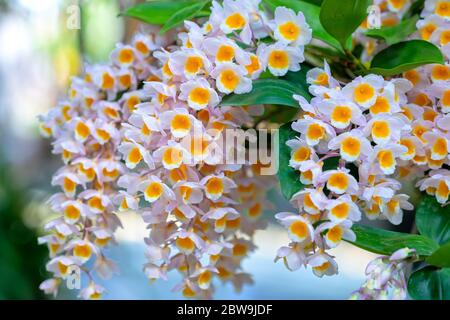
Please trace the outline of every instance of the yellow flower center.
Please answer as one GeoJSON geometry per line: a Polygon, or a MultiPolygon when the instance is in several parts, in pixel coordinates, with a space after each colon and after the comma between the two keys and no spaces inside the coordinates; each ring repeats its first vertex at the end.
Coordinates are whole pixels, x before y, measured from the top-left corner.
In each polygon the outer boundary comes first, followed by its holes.
{"type": "Polygon", "coordinates": [[[88,126],[82,122],[78,122],[75,129],[78,136],[82,138],[82,139],[86,139],[89,135],[90,134],[90,130],[88,126]]]}
{"type": "Polygon", "coordinates": [[[450,41],[450,30],[446,30],[442,32],[440,38],[440,43],[442,46],[447,45],[450,41]]]}
{"type": "Polygon", "coordinates": [[[149,53],[149,49],[145,43],[141,41],[137,41],[135,45],[136,49],[144,55],[147,55],[149,53]]]}
{"type": "Polygon", "coordinates": [[[342,228],[338,225],[337,225],[328,230],[327,234],[327,238],[331,241],[335,243],[338,242],[342,239],[343,232],[342,228]]]}
{"type": "Polygon", "coordinates": [[[301,239],[303,239],[307,237],[308,233],[308,228],[306,224],[302,221],[294,221],[290,226],[289,228],[291,233],[297,237],[301,239]]]}
{"type": "Polygon", "coordinates": [[[203,60],[201,57],[195,56],[191,56],[187,58],[185,64],[185,71],[190,74],[196,74],[202,69],[204,65],[203,60]]]}
{"type": "Polygon", "coordinates": [[[243,244],[238,243],[234,245],[232,250],[233,254],[233,256],[242,256],[246,255],[247,251],[247,247],[243,244]]]}
{"type": "Polygon", "coordinates": [[[177,131],[177,130],[184,131],[189,131],[191,127],[191,123],[189,118],[188,115],[180,114],[178,114],[174,116],[171,121],[171,126],[172,130],[177,131]]]}
{"type": "Polygon", "coordinates": [[[325,134],[325,130],[321,125],[313,123],[314,124],[309,125],[308,129],[306,134],[309,139],[314,140],[319,140],[323,138],[325,134]]]}
{"type": "Polygon", "coordinates": [[[71,220],[78,220],[80,216],[80,210],[76,207],[73,205],[68,205],[65,209],[64,213],[66,218],[70,219],[71,220]]]}
{"type": "Polygon", "coordinates": [[[195,103],[201,105],[207,105],[210,99],[210,93],[208,89],[200,87],[197,87],[192,90],[189,95],[189,100],[195,103]]]}
{"type": "Polygon", "coordinates": [[[441,101],[442,105],[446,107],[449,107],[450,105],[450,90],[446,90],[443,94],[441,101]]]}
{"type": "Polygon", "coordinates": [[[225,23],[230,29],[235,30],[241,29],[245,26],[246,22],[245,18],[239,13],[238,14],[237,12],[230,15],[225,19],[225,23]]]}
{"type": "Polygon", "coordinates": [[[206,192],[210,194],[216,194],[214,195],[222,194],[224,187],[222,179],[221,179],[217,177],[213,177],[209,179],[206,184],[206,192]]]}
{"type": "Polygon", "coordinates": [[[340,219],[344,219],[347,218],[348,214],[349,214],[350,208],[349,204],[345,203],[341,203],[331,209],[331,214],[336,217],[340,219]]]}
{"type": "Polygon", "coordinates": [[[341,144],[341,148],[342,152],[351,156],[358,156],[360,153],[361,144],[359,140],[356,138],[352,137],[348,137],[343,140],[341,144]]]}
{"type": "Polygon", "coordinates": [[[66,192],[70,192],[69,193],[74,191],[76,187],[76,183],[70,179],[66,177],[63,182],[63,187],[66,192]]]}
{"type": "Polygon", "coordinates": [[[230,70],[225,70],[221,72],[220,77],[220,83],[228,90],[232,91],[238,86],[239,82],[239,77],[233,70],[229,69],[230,70]]]}
{"type": "Polygon", "coordinates": [[[216,57],[217,61],[222,62],[231,62],[235,56],[235,51],[233,47],[228,45],[223,45],[221,46],[220,46],[216,55],[216,57]]]}
{"type": "Polygon", "coordinates": [[[387,113],[391,110],[389,102],[386,97],[380,96],[378,97],[377,97],[376,101],[370,108],[371,113],[375,115],[382,113],[387,113]]]}
{"type": "Polygon", "coordinates": [[[134,60],[134,54],[132,50],[128,48],[129,49],[124,49],[120,51],[118,58],[119,62],[124,64],[128,64],[133,62],[134,60]]]}
{"type": "Polygon", "coordinates": [[[349,179],[346,174],[342,173],[343,172],[339,172],[331,175],[328,181],[328,185],[339,190],[346,190],[348,186],[349,180],[349,179]]]}
{"type": "Polygon", "coordinates": [[[325,73],[320,73],[317,77],[314,84],[322,86],[327,86],[329,83],[329,78],[327,74],[325,73]]]}
{"type": "Polygon", "coordinates": [[[145,194],[148,199],[152,200],[156,200],[160,198],[160,197],[163,193],[163,188],[160,182],[151,182],[147,187],[145,190],[145,194]]]}
{"type": "Polygon", "coordinates": [[[104,210],[104,207],[100,198],[95,196],[88,200],[88,206],[92,208],[97,210],[102,211],[104,210]]]}
{"type": "Polygon", "coordinates": [[[181,150],[180,150],[176,148],[170,147],[166,149],[165,150],[163,154],[163,162],[168,165],[176,165],[181,164],[183,158],[183,154],[181,150]]]}
{"type": "Polygon", "coordinates": [[[180,250],[184,252],[191,253],[195,248],[195,244],[189,237],[183,238],[178,237],[176,241],[176,245],[180,250]]]}
{"type": "Polygon", "coordinates": [[[375,89],[370,85],[366,83],[363,83],[358,85],[355,89],[354,94],[354,98],[357,103],[364,103],[372,99],[375,93],[375,89]]]}
{"type": "Polygon", "coordinates": [[[420,82],[421,78],[421,77],[418,71],[416,70],[410,70],[404,73],[404,77],[411,82],[414,86],[418,84],[420,82]]]}
{"type": "Polygon", "coordinates": [[[432,152],[437,155],[444,157],[446,156],[448,152],[448,148],[446,139],[442,138],[438,138],[435,142],[432,149],[432,152]]]}
{"type": "Polygon", "coordinates": [[[295,151],[292,157],[294,161],[299,162],[305,161],[309,159],[311,155],[311,149],[305,146],[302,146],[295,151]]]}
{"type": "Polygon", "coordinates": [[[76,245],[74,248],[74,255],[78,257],[80,257],[84,259],[88,259],[91,255],[92,254],[92,250],[90,246],[87,244],[83,244],[81,245],[76,245]]]}
{"type": "Polygon", "coordinates": [[[258,57],[255,55],[251,55],[250,57],[250,61],[251,61],[249,65],[245,66],[246,69],[249,75],[251,75],[255,72],[261,68],[260,63],[258,57]]]}
{"type": "Polygon", "coordinates": [[[394,164],[395,162],[394,157],[391,150],[381,150],[377,155],[378,160],[381,168],[391,168],[394,164]]]}
{"type": "Polygon", "coordinates": [[[127,102],[127,106],[130,111],[134,111],[136,107],[136,105],[140,103],[141,101],[139,97],[137,96],[132,96],[128,98],[127,102]]]}
{"type": "Polygon", "coordinates": [[[142,159],[142,156],[140,151],[139,148],[135,147],[129,152],[128,157],[128,162],[135,164],[139,163],[142,159]]]}
{"type": "Polygon", "coordinates": [[[352,116],[352,109],[346,106],[336,106],[333,111],[331,115],[331,119],[336,122],[343,123],[345,124],[349,122],[352,116]]]}
{"type": "Polygon", "coordinates": [[[387,121],[375,121],[373,124],[372,130],[372,134],[374,137],[381,138],[385,138],[389,137],[391,130],[390,132],[390,127],[387,121]]]}
{"type": "Polygon", "coordinates": [[[287,52],[283,50],[275,50],[271,51],[268,58],[268,62],[269,66],[275,69],[284,69],[288,68],[289,64],[289,56],[287,52]]]}
{"type": "Polygon", "coordinates": [[[283,38],[290,41],[295,41],[298,39],[300,32],[301,31],[299,26],[298,26],[294,23],[290,21],[285,23],[284,23],[279,26],[279,31],[283,38]]]}
{"type": "Polygon", "coordinates": [[[448,1],[441,1],[436,4],[435,11],[436,14],[442,17],[450,17],[450,2],[448,1]]]}
{"type": "Polygon", "coordinates": [[[109,74],[108,73],[104,73],[102,79],[102,89],[107,90],[109,90],[113,88],[115,83],[115,79],[109,74]]]}

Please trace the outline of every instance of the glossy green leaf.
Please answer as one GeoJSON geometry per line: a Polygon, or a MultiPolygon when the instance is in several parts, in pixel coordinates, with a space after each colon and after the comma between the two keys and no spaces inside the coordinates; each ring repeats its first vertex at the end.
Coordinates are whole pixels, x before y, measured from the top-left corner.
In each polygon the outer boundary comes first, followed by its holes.
{"type": "Polygon", "coordinates": [[[131,7],[124,11],[121,15],[134,18],[150,24],[157,25],[164,25],[174,14],[183,9],[199,2],[196,0],[177,0],[173,1],[165,0],[157,0],[155,1],[150,1],[141,3],[131,7]]]}
{"type": "Polygon", "coordinates": [[[413,272],[408,281],[408,293],[413,299],[420,300],[450,300],[450,268],[439,269],[429,266],[413,272]]]}
{"type": "MultiPolygon", "coordinates": [[[[289,71],[286,75],[281,78],[282,79],[286,80],[297,86],[301,87],[305,92],[309,92],[309,85],[306,81],[306,76],[307,72],[311,69],[309,66],[303,64],[301,70],[296,72],[293,72],[289,71]]],[[[304,97],[309,100],[310,95],[309,97],[304,97]]]]}
{"type": "Polygon", "coordinates": [[[372,2],[371,0],[324,0],[321,7],[320,14],[320,22],[326,31],[336,39],[337,39],[344,49],[348,48],[349,39],[354,31],[360,26],[368,14],[367,9],[372,2]]]}
{"type": "Polygon", "coordinates": [[[415,0],[405,14],[406,17],[416,15],[414,14],[419,14],[422,12],[425,0],[415,0]]]}
{"type": "Polygon", "coordinates": [[[264,107],[264,111],[263,115],[254,117],[255,123],[260,123],[264,121],[269,123],[273,123],[280,124],[288,122],[297,117],[298,112],[299,114],[299,109],[293,108],[285,108],[275,105],[267,105],[264,107]]]}
{"type": "Polygon", "coordinates": [[[420,233],[432,239],[441,245],[450,241],[450,206],[443,207],[436,200],[434,197],[428,195],[424,195],[416,210],[416,224],[420,233]]]}
{"type": "Polygon", "coordinates": [[[381,39],[385,41],[387,45],[391,45],[399,42],[404,40],[408,36],[416,31],[416,23],[418,19],[418,16],[415,16],[405,20],[398,24],[393,26],[384,26],[378,29],[372,29],[368,30],[365,34],[370,37],[378,39],[381,39]]]}
{"type": "Polygon", "coordinates": [[[426,260],[429,264],[440,267],[450,267],[450,242],[443,245],[438,249],[430,256],[426,260]]]}
{"type": "Polygon", "coordinates": [[[308,2],[297,0],[264,0],[264,3],[266,3],[270,9],[275,10],[275,8],[279,6],[283,6],[291,9],[297,12],[302,11],[308,24],[311,28],[313,33],[313,37],[317,39],[321,40],[330,45],[338,50],[342,50],[342,49],[338,41],[325,30],[321,23],[319,18],[320,12],[320,6],[308,2]]]}
{"type": "Polygon", "coordinates": [[[444,63],[444,59],[440,49],[428,41],[420,40],[411,40],[409,41],[399,42],[379,52],[372,60],[370,72],[386,76],[390,76],[402,73],[411,69],[417,68],[422,65],[435,63],[442,64],[444,63]]]}
{"type": "Polygon", "coordinates": [[[286,106],[298,108],[299,106],[298,102],[293,97],[293,95],[301,95],[310,100],[310,94],[302,88],[286,80],[278,79],[260,79],[253,82],[253,87],[251,92],[244,94],[233,94],[223,97],[221,104],[223,106],[243,106],[263,104],[270,104],[286,106]]]}
{"type": "Polygon", "coordinates": [[[304,185],[300,182],[299,178],[299,173],[293,168],[289,166],[289,163],[291,155],[291,149],[286,144],[287,141],[295,138],[300,133],[293,131],[291,127],[292,121],[281,126],[279,130],[279,168],[277,174],[283,196],[289,201],[293,195],[302,189],[303,189],[304,185]]]}
{"type": "Polygon", "coordinates": [[[182,9],[178,11],[170,17],[161,29],[160,33],[163,34],[169,30],[181,24],[186,20],[189,20],[197,16],[201,11],[210,1],[201,1],[188,6],[187,6],[182,9]]]}
{"type": "Polygon", "coordinates": [[[329,170],[333,170],[337,169],[337,168],[339,164],[340,157],[331,157],[333,158],[329,158],[325,160],[324,159],[322,170],[325,171],[329,170]]]}
{"type": "Polygon", "coordinates": [[[390,255],[399,249],[407,247],[416,249],[417,254],[422,257],[431,255],[439,246],[432,240],[425,236],[389,231],[383,229],[360,225],[354,225],[352,228],[356,235],[356,240],[353,244],[363,249],[377,254],[390,255]]]}
{"type": "MultiPolygon", "coordinates": [[[[295,108],[284,108],[280,109],[280,107],[276,105],[265,105],[265,111],[263,115],[254,119],[258,122],[262,120],[267,121],[273,123],[285,123],[295,118],[295,117],[299,110],[295,108]]],[[[301,70],[297,72],[293,72],[289,71],[284,77],[278,78],[291,82],[292,84],[301,88],[306,92],[309,92],[309,86],[306,81],[306,73],[312,68],[308,65],[303,63],[301,70]]],[[[267,70],[260,75],[260,79],[277,79],[267,70]]],[[[309,96],[305,98],[309,100],[309,96]]]]}

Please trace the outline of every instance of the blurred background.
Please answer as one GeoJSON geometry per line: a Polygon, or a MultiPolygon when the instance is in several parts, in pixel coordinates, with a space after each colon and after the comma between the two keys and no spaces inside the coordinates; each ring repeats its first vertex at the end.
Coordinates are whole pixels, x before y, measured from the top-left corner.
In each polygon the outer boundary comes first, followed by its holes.
{"type": "MultiPolygon", "coordinates": [[[[141,26],[138,22],[116,16],[121,10],[140,1],[126,0],[0,0],[0,299],[45,299],[38,289],[39,283],[46,277],[45,266],[47,259],[47,247],[37,245],[37,238],[42,232],[42,225],[52,217],[49,209],[43,204],[53,191],[50,185],[51,176],[61,164],[59,159],[52,155],[49,141],[40,138],[36,118],[54,105],[64,94],[71,76],[81,72],[84,60],[92,63],[106,61],[109,57],[109,53],[118,41],[126,41],[141,26]],[[69,18],[79,8],[81,16],[80,29],[71,29],[69,18]]],[[[257,233],[256,242],[259,248],[244,264],[244,268],[253,274],[255,284],[236,294],[231,287],[218,286],[216,298],[225,299],[345,299],[363,283],[365,265],[376,256],[345,244],[334,251],[341,271],[338,276],[320,279],[313,276],[310,271],[289,272],[281,262],[273,263],[277,248],[288,242],[286,232],[274,224],[273,212],[266,214],[271,223],[268,229],[257,233]]],[[[103,285],[107,288],[106,299],[178,299],[181,295],[170,291],[179,279],[176,274],[171,275],[170,280],[150,284],[143,275],[145,227],[137,215],[128,214],[122,218],[125,228],[118,233],[119,245],[110,249],[109,256],[118,263],[121,273],[103,285]]],[[[276,211],[289,209],[277,191],[271,189],[270,196],[274,203],[276,211]]],[[[76,298],[76,292],[65,290],[57,298],[76,298]]]]}

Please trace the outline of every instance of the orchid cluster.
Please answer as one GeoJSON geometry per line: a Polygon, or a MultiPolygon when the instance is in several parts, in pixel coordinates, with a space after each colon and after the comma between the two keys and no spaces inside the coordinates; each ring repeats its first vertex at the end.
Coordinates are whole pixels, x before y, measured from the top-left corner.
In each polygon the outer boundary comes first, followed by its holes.
{"type": "Polygon", "coordinates": [[[138,90],[141,82],[152,77],[149,61],[151,52],[168,41],[150,34],[141,33],[136,35],[130,45],[118,45],[112,54],[110,65],[87,66],[84,78],[73,77],[67,100],[62,101],[46,115],[40,118],[42,135],[53,139],[53,153],[61,155],[65,165],[54,174],[52,185],[59,187],[63,191],[53,195],[48,201],[52,209],[59,216],[46,224],[45,229],[49,234],[40,238],[39,242],[48,244],[51,259],[47,265],[47,269],[54,277],[43,282],[40,287],[47,293],[56,295],[62,279],[66,279],[78,270],[85,272],[90,282],[80,293],[81,297],[88,299],[100,298],[105,289],[94,282],[93,271],[103,278],[109,278],[117,269],[116,265],[104,255],[104,248],[111,243],[115,243],[114,233],[121,223],[116,213],[116,205],[119,201],[117,189],[118,178],[125,172],[125,167],[121,161],[118,148],[123,138],[122,125],[144,97],[142,90],[138,90]]]}
{"type": "MultiPolygon", "coordinates": [[[[225,103],[226,96],[252,93],[254,81],[266,78],[284,85],[289,95],[287,105],[298,104],[303,112],[290,126],[297,136],[286,143],[290,150],[289,166],[298,172],[298,182],[305,186],[289,199],[296,211],[277,213],[276,218],[288,231],[290,243],[277,251],[276,260],[282,259],[289,270],[310,266],[318,277],[337,274],[338,266],[330,251],[344,240],[353,242],[357,239],[352,227],[364,215],[368,220],[384,219],[395,225],[402,223],[404,210],[414,210],[408,195],[402,193],[402,181],[413,181],[420,190],[434,196],[443,207],[449,204],[450,188],[450,19],[449,1],[426,0],[416,32],[409,37],[429,40],[441,49],[447,60],[445,65],[431,64],[403,73],[402,77],[384,77],[367,73],[365,64],[378,52],[386,47],[384,42],[366,36],[369,20],[365,21],[353,35],[353,44],[363,44],[362,63],[342,45],[346,55],[345,70],[351,76],[353,63],[365,74],[344,82],[345,76],[333,76],[326,59],[322,67],[313,67],[307,71],[305,80],[313,99],[289,93],[300,85],[284,75],[301,70],[305,47],[312,41],[312,32],[303,14],[284,7],[273,8],[273,15],[265,12],[260,0],[212,2],[210,16],[186,22],[177,31],[163,36],[155,29],[137,34],[129,44],[118,44],[108,64],[87,66],[83,77],[73,79],[67,98],[40,119],[42,134],[53,139],[53,152],[62,156],[65,165],[54,175],[52,184],[63,190],[50,198],[49,205],[59,216],[44,227],[50,233],[38,240],[48,245],[51,259],[46,267],[53,277],[42,283],[41,290],[56,295],[61,282],[77,269],[85,273],[90,282],[79,293],[85,299],[100,298],[105,289],[96,282],[96,277],[109,278],[118,268],[105,255],[105,246],[116,243],[115,232],[121,225],[118,215],[136,212],[141,215],[149,231],[145,240],[147,262],[142,269],[149,280],[167,279],[171,271],[178,271],[182,278],[172,291],[179,291],[187,298],[212,298],[215,280],[231,283],[237,291],[253,279],[242,269],[242,262],[256,247],[253,241],[254,231],[265,228],[262,211],[271,207],[264,194],[274,178],[260,174],[267,164],[235,161],[233,156],[246,151],[226,134],[236,129],[253,127],[264,111],[261,105],[237,107],[225,103]]],[[[362,299],[404,298],[406,294],[404,267],[417,258],[414,249],[405,248],[388,257],[380,257],[369,265],[366,272],[370,279],[351,297],[362,299]]],[[[409,13],[413,1],[374,0],[379,8],[383,27],[397,25],[409,13]]],[[[261,98],[258,103],[273,101],[261,98]]]]}
{"type": "Polygon", "coordinates": [[[402,221],[403,209],[411,210],[412,206],[408,201],[408,195],[398,193],[401,187],[400,183],[392,177],[398,167],[408,165],[415,155],[417,138],[412,131],[410,120],[405,116],[402,108],[407,102],[406,92],[412,88],[408,80],[400,79],[384,80],[382,76],[374,75],[359,77],[342,87],[332,76],[326,61],[324,69],[315,68],[307,72],[307,81],[311,84],[310,91],[314,96],[310,103],[301,96],[296,97],[305,113],[302,118],[292,123],[292,129],[300,133],[300,136],[286,143],[291,149],[290,166],[299,171],[299,178],[305,188],[292,196],[291,203],[300,211],[294,214],[280,213],[276,217],[288,229],[291,243],[288,247],[282,247],[278,253],[278,257],[283,257],[288,267],[294,271],[304,265],[310,265],[317,276],[337,274],[337,266],[332,256],[326,253],[327,249],[336,247],[342,239],[354,241],[356,236],[351,229],[353,223],[361,219],[361,208],[369,220],[380,218],[387,219],[394,224],[398,224],[402,221]],[[337,157],[340,159],[335,167],[329,168],[326,164],[337,157]]]}
{"type": "Polygon", "coordinates": [[[151,233],[146,240],[148,262],[143,269],[149,279],[167,279],[167,273],[176,268],[184,278],[173,290],[181,291],[185,297],[210,298],[214,289],[212,281],[215,277],[224,282],[231,282],[237,290],[252,280],[250,275],[241,271],[241,262],[255,247],[251,240],[254,231],[265,226],[259,219],[263,209],[268,207],[263,193],[269,179],[256,179],[260,165],[229,164],[224,158],[235,146],[219,146],[227,130],[239,127],[251,121],[252,116],[260,114],[261,108],[217,107],[223,96],[231,93],[240,94],[250,92],[253,82],[266,68],[275,76],[282,76],[288,71],[298,71],[303,60],[303,46],[310,41],[311,33],[301,13],[297,14],[285,8],[276,8],[274,19],[270,21],[258,7],[258,1],[224,1],[222,6],[213,1],[210,18],[200,26],[192,22],[185,22],[186,31],[179,34],[179,45],[153,52],[160,68],[154,70],[161,80],[145,82],[143,90],[150,101],[139,105],[124,127],[124,140],[119,148],[130,171],[118,180],[125,206],[140,211],[151,233]],[[276,43],[268,44],[259,40],[272,36],[276,43]],[[139,200],[145,203],[138,209],[139,200]],[[245,44],[245,50],[239,43],[245,44]]]}
{"type": "MultiPolygon", "coordinates": [[[[295,96],[304,112],[300,119],[292,123],[291,128],[300,135],[286,143],[291,149],[290,166],[299,171],[299,180],[306,187],[291,197],[291,202],[299,211],[295,213],[279,213],[276,217],[283,226],[287,228],[291,242],[288,246],[279,248],[277,259],[282,258],[289,269],[294,270],[310,265],[317,276],[337,274],[338,266],[327,250],[337,247],[341,240],[355,241],[356,237],[351,228],[354,222],[361,220],[361,210],[369,220],[386,219],[396,226],[402,222],[403,210],[413,210],[413,205],[408,201],[409,195],[400,193],[402,186],[400,181],[420,179],[416,184],[419,188],[436,197],[437,201],[443,205],[449,205],[450,170],[444,168],[450,164],[450,116],[448,107],[450,70],[449,65],[430,65],[406,72],[403,78],[386,79],[376,74],[360,76],[345,85],[334,79],[326,60],[323,68],[315,68],[307,72],[307,81],[310,85],[309,90],[313,97],[310,103],[303,96],[295,96]]],[[[423,15],[427,20],[427,13],[431,12],[434,17],[446,7],[436,1],[427,1],[423,15]]],[[[440,37],[448,23],[442,16],[440,27],[435,28],[440,37]]],[[[446,50],[445,44],[441,49],[446,50]]]]}
{"type": "Polygon", "coordinates": [[[406,270],[417,258],[415,249],[404,248],[396,251],[390,256],[381,256],[369,263],[366,269],[366,274],[368,278],[361,288],[350,295],[350,299],[365,300],[404,300],[407,296],[407,291],[406,270]]]}
{"type": "Polygon", "coordinates": [[[412,82],[414,87],[410,94],[410,101],[421,107],[422,121],[415,123],[414,130],[420,134],[422,140],[425,144],[425,157],[423,162],[427,161],[428,165],[432,170],[425,175],[417,184],[421,191],[425,190],[429,194],[436,197],[437,201],[444,205],[448,205],[450,194],[450,170],[442,168],[444,164],[449,164],[450,140],[450,40],[450,1],[433,1],[427,0],[423,11],[421,15],[422,19],[418,21],[417,26],[422,38],[431,42],[440,48],[446,59],[445,65],[435,65],[427,66],[406,72],[404,76],[412,82]]]}
{"type": "Polygon", "coordinates": [[[130,45],[118,44],[108,65],[87,66],[84,78],[73,78],[68,97],[40,119],[42,134],[53,139],[53,152],[62,156],[65,165],[55,174],[52,183],[63,190],[49,199],[50,206],[59,216],[44,227],[50,234],[39,239],[48,245],[51,259],[46,268],[53,276],[41,284],[41,289],[56,296],[60,282],[70,275],[74,266],[86,273],[90,283],[80,292],[81,298],[92,299],[100,298],[105,289],[96,283],[94,274],[106,278],[118,270],[114,263],[105,257],[103,247],[115,242],[114,232],[121,225],[117,212],[139,212],[150,230],[146,239],[148,263],[143,268],[149,280],[166,279],[169,271],[178,270],[184,279],[173,290],[181,291],[185,297],[209,298],[214,290],[212,279],[216,277],[225,282],[232,282],[237,290],[252,281],[250,275],[242,271],[241,262],[255,247],[251,240],[255,230],[263,228],[265,224],[260,218],[264,209],[269,207],[264,198],[264,190],[271,182],[271,177],[258,177],[263,165],[256,163],[227,163],[222,159],[233,150],[221,143],[227,129],[237,128],[252,121],[253,117],[261,114],[261,107],[220,107],[219,103],[224,95],[248,93],[252,88],[252,82],[265,70],[276,76],[299,70],[305,44],[311,40],[311,30],[306,23],[303,14],[281,7],[277,8],[272,19],[258,8],[259,0],[244,2],[225,0],[222,5],[213,1],[210,18],[200,25],[186,20],[176,42],[170,36],[162,37],[153,32],[137,34],[130,45]]]}

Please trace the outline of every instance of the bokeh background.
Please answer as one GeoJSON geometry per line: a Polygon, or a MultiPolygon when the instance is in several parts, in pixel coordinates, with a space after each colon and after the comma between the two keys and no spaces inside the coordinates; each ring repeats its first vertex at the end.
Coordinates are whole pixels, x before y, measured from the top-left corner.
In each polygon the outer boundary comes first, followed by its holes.
{"type": "MultiPolygon", "coordinates": [[[[45,266],[47,254],[46,246],[37,246],[37,237],[42,234],[42,225],[52,217],[52,213],[44,203],[53,191],[50,185],[51,176],[61,164],[59,159],[52,155],[49,141],[40,138],[36,119],[39,114],[44,113],[63,96],[71,76],[80,72],[85,61],[91,63],[107,61],[109,53],[117,41],[126,41],[141,26],[138,22],[117,16],[120,11],[140,1],[125,0],[0,0],[0,299],[44,299],[38,288],[39,284],[46,276],[45,266]],[[66,26],[74,5],[81,9],[81,28],[73,30],[66,26]]],[[[226,299],[345,299],[364,282],[364,268],[374,255],[346,244],[334,251],[341,271],[338,276],[320,279],[313,276],[310,271],[302,270],[293,273],[288,271],[281,262],[273,263],[277,248],[288,242],[285,231],[274,223],[273,212],[290,209],[276,190],[270,190],[269,197],[274,203],[274,211],[265,213],[271,223],[267,230],[258,232],[256,238],[258,249],[244,264],[245,269],[253,274],[255,284],[236,294],[231,287],[218,286],[215,298],[226,299]]],[[[121,217],[125,228],[118,233],[119,245],[110,249],[110,255],[119,265],[121,272],[104,284],[108,291],[104,297],[108,299],[179,299],[181,294],[170,292],[179,279],[176,274],[172,274],[168,282],[163,281],[150,284],[143,275],[145,227],[137,215],[128,214],[121,217]]],[[[76,298],[76,292],[63,290],[57,298],[76,298]]],[[[410,228],[407,220],[403,228],[410,228]]]]}

